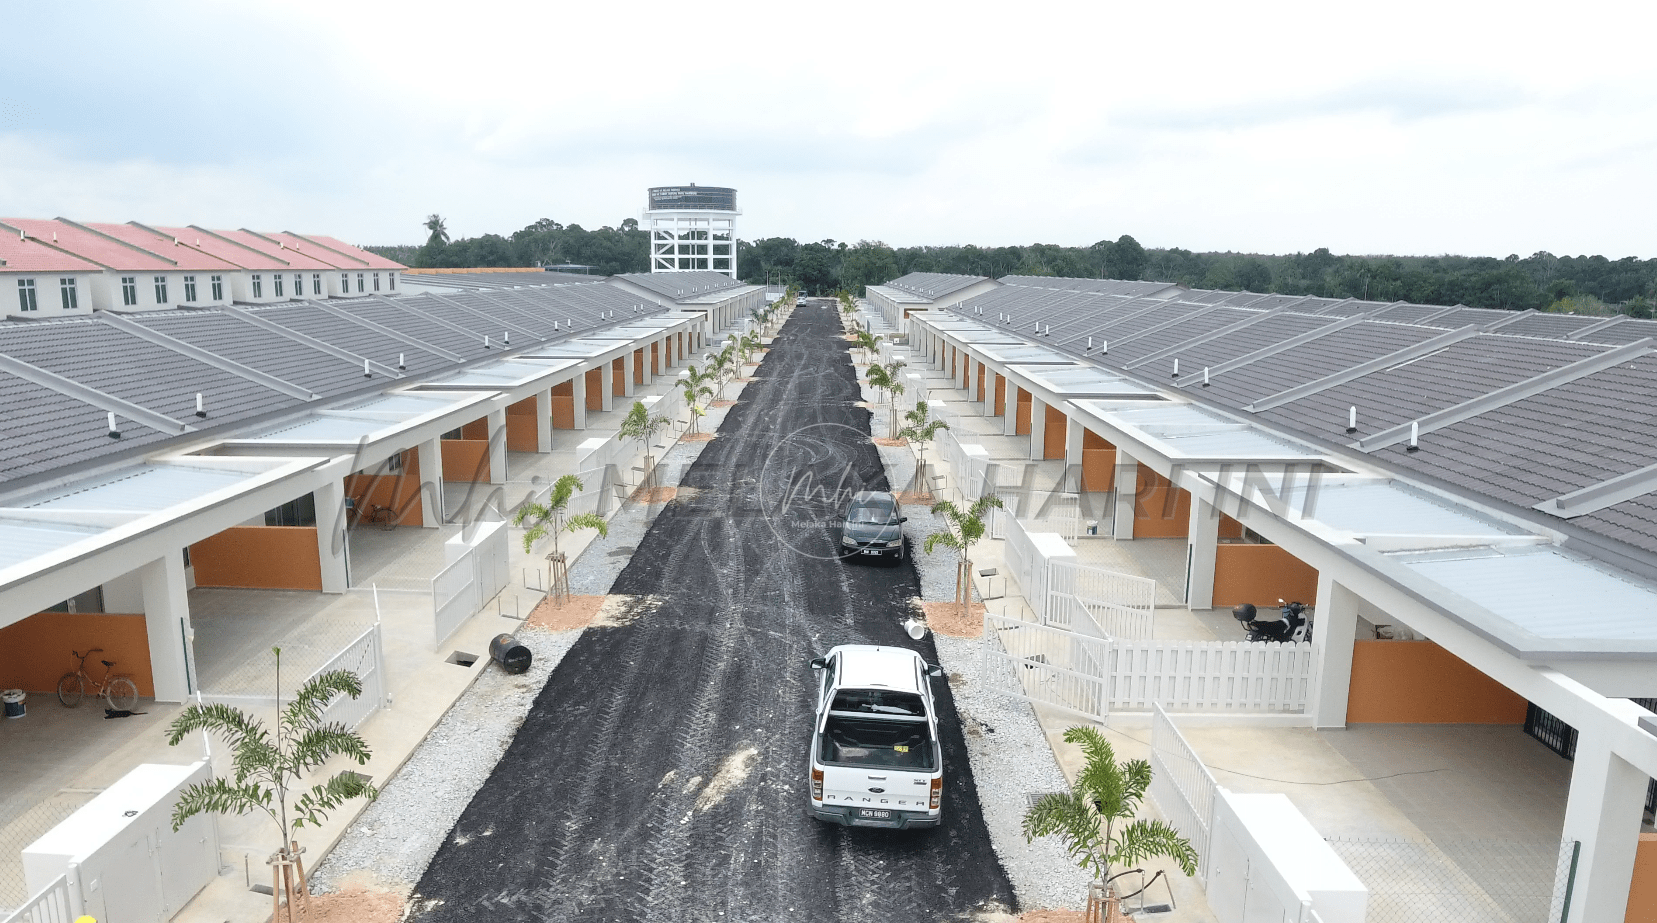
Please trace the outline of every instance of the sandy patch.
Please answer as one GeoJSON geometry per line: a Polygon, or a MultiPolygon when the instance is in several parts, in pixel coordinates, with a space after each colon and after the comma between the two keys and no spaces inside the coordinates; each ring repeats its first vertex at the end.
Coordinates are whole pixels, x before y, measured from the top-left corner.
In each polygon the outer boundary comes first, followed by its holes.
{"type": "Polygon", "coordinates": [[[673,501],[677,495],[678,487],[655,487],[647,490],[641,487],[634,490],[629,496],[629,500],[634,502],[655,503],[665,503],[673,501]]]}
{"type": "Polygon", "coordinates": [[[369,890],[359,885],[352,885],[338,892],[310,896],[308,912],[303,917],[309,923],[399,923],[404,917],[404,899],[396,893],[369,890]]]}
{"type": "Polygon", "coordinates": [[[719,802],[746,779],[757,756],[757,749],[751,747],[736,752],[726,757],[707,785],[697,797],[694,807],[694,811],[701,812],[706,810],[719,802]]]}
{"type": "Polygon", "coordinates": [[[981,602],[972,602],[965,612],[957,602],[923,602],[922,607],[927,627],[938,633],[954,637],[968,638],[981,636],[983,631],[985,607],[981,602]]]}
{"type": "Polygon", "coordinates": [[[711,403],[711,407],[716,408],[727,408],[735,405],[737,401],[731,400],[716,400],[711,403]]]}
{"type": "Polygon", "coordinates": [[[686,434],[680,437],[680,441],[694,443],[703,443],[712,441],[715,437],[715,434],[709,433],[698,432],[686,434]]]}
{"type": "Polygon", "coordinates": [[[1085,923],[1085,917],[1083,911],[1044,909],[1026,912],[1017,918],[1017,923],[1085,923]]]}
{"type": "Polygon", "coordinates": [[[539,628],[551,631],[563,631],[584,628],[592,622],[608,597],[600,595],[573,595],[561,606],[554,606],[551,598],[543,599],[532,612],[527,623],[529,627],[539,628]]]}
{"type": "Polygon", "coordinates": [[[878,446],[895,447],[903,447],[908,445],[907,439],[901,438],[875,437],[873,439],[874,444],[878,446]]]}
{"type": "Polygon", "coordinates": [[[902,491],[897,493],[897,498],[900,504],[921,504],[929,506],[934,503],[936,498],[931,494],[926,492],[906,491],[902,491]]]}
{"type": "Polygon", "coordinates": [[[613,594],[606,597],[592,624],[601,627],[617,627],[631,624],[641,617],[657,610],[665,599],[660,596],[637,596],[613,594]]]}

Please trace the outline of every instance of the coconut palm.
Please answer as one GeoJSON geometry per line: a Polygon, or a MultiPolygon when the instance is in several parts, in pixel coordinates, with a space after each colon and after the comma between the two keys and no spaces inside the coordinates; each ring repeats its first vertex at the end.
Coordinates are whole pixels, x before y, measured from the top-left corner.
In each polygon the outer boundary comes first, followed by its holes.
{"type": "Polygon", "coordinates": [[[549,559],[559,556],[558,537],[561,532],[572,532],[588,528],[595,529],[602,536],[607,536],[607,524],[603,518],[594,513],[568,514],[568,505],[574,494],[585,489],[583,483],[576,475],[566,474],[556,480],[545,503],[529,503],[519,508],[514,517],[514,525],[521,526],[527,521],[532,523],[523,536],[523,546],[526,553],[532,551],[534,544],[550,535],[553,541],[553,552],[549,559]]]}
{"type": "Polygon", "coordinates": [[[654,438],[659,432],[672,425],[672,419],[665,415],[651,415],[643,403],[636,400],[618,429],[618,438],[639,439],[645,458],[646,481],[644,485],[647,489],[654,486],[654,469],[650,452],[654,438]]]}
{"type": "Polygon", "coordinates": [[[1156,857],[1172,858],[1187,876],[1196,874],[1197,854],[1189,842],[1163,820],[1135,819],[1153,775],[1147,760],[1117,761],[1112,747],[1099,729],[1076,725],[1065,732],[1064,741],[1082,747],[1086,762],[1069,792],[1045,794],[1025,812],[1022,825],[1027,841],[1055,834],[1075,862],[1095,876],[1090,889],[1090,906],[1095,902],[1094,893],[1106,891],[1116,870],[1156,857]]]}
{"type": "Polygon", "coordinates": [[[296,900],[304,900],[305,887],[295,834],[300,828],[320,826],[332,813],[354,798],[374,799],[378,793],[365,775],[343,770],[304,791],[300,784],[307,774],[340,755],[362,766],[371,759],[371,751],[364,739],[341,723],[324,721],[328,706],[340,696],[357,699],[364,690],[359,676],[347,670],[333,670],[309,678],[284,708],[281,692],[280,647],[274,647],[276,724],[273,731],[252,714],[224,703],[190,705],[167,727],[167,741],[172,747],[197,730],[219,735],[230,745],[233,774],[188,786],[173,807],[171,820],[175,833],[191,818],[202,813],[245,815],[258,812],[267,815],[280,834],[274,864],[283,871],[280,885],[292,918],[296,900]]]}
{"type": "Polygon", "coordinates": [[[714,377],[711,373],[700,370],[692,363],[687,369],[681,383],[686,403],[690,413],[689,431],[693,433],[697,431],[697,421],[705,413],[700,405],[701,400],[712,398],[714,391],[708,384],[714,377]]]}
{"type": "Polygon", "coordinates": [[[916,446],[918,455],[916,481],[924,484],[925,471],[924,458],[925,443],[934,438],[938,431],[950,428],[945,421],[930,418],[928,402],[919,399],[913,409],[905,413],[904,418],[907,425],[896,434],[897,438],[906,439],[916,446]]]}
{"type": "Polygon", "coordinates": [[[904,386],[901,381],[901,370],[905,364],[902,360],[895,360],[885,365],[876,363],[870,365],[866,373],[866,380],[882,394],[882,403],[886,403],[886,396],[890,395],[891,418],[888,433],[896,433],[896,400],[898,395],[904,393],[904,386]]]}
{"type": "Polygon", "coordinates": [[[939,544],[957,551],[957,569],[956,601],[962,608],[962,616],[965,617],[971,594],[971,569],[970,552],[973,544],[983,538],[986,532],[983,516],[990,508],[1003,509],[1002,502],[994,494],[982,496],[964,511],[949,501],[936,502],[930,509],[933,514],[943,517],[946,529],[927,535],[925,549],[928,554],[939,544]]]}

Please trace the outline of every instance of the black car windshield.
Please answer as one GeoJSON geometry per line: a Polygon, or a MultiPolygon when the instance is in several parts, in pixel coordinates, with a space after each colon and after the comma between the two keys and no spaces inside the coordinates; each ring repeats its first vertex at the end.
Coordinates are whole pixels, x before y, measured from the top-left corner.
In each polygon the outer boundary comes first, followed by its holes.
{"type": "Polygon", "coordinates": [[[912,693],[870,689],[842,689],[837,692],[831,705],[830,711],[910,717],[926,717],[925,706],[920,696],[912,693]]]}
{"type": "Polygon", "coordinates": [[[847,520],[854,523],[865,523],[884,524],[889,522],[893,515],[893,507],[888,504],[870,504],[851,508],[847,520]]]}
{"type": "Polygon", "coordinates": [[[836,716],[830,716],[820,737],[819,759],[822,763],[931,771],[935,766],[935,751],[928,723],[836,716]]]}

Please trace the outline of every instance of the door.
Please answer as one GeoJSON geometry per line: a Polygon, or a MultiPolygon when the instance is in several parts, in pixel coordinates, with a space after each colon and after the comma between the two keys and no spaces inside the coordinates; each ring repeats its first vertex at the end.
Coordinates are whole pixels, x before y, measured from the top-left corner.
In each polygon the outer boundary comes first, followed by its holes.
{"type": "Polygon", "coordinates": [[[151,837],[147,834],[140,834],[111,856],[100,881],[107,916],[99,918],[111,923],[157,923],[164,919],[162,889],[151,837]]]}

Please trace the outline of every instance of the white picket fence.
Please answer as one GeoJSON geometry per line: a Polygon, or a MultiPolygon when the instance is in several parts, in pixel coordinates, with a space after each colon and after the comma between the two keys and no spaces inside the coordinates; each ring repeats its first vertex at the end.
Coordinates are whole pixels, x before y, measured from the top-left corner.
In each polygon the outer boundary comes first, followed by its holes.
{"type": "MultiPolygon", "coordinates": [[[[1003,561],[1009,577],[1017,583],[1027,602],[1034,608],[1046,602],[1046,563],[1027,533],[1014,517],[996,517],[1000,522],[1005,543],[1003,547],[1003,561]]],[[[1044,618],[1044,613],[1038,609],[1038,619],[1044,618]]]]}
{"type": "MultiPolygon", "coordinates": [[[[323,711],[323,723],[339,723],[354,731],[371,715],[389,702],[389,686],[385,665],[383,628],[377,620],[373,625],[354,638],[307,677],[302,685],[329,671],[346,670],[356,674],[362,685],[362,693],[355,699],[342,695],[335,696],[323,711]]],[[[277,707],[275,696],[239,694],[219,694],[202,690],[198,700],[204,704],[229,704],[245,710],[270,709],[277,707]]]]}
{"type": "Polygon", "coordinates": [[[1114,572],[1061,559],[1049,561],[1045,584],[1050,600],[1047,606],[1047,623],[1069,628],[1069,623],[1058,621],[1063,612],[1050,601],[1054,595],[1075,596],[1110,637],[1121,639],[1149,639],[1154,637],[1156,581],[1148,578],[1114,572]]]}
{"type": "Polygon", "coordinates": [[[1102,721],[1108,716],[1107,665],[1111,642],[1000,615],[985,614],[985,671],[993,688],[1080,715],[1091,720],[1102,721]]]}
{"type": "Polygon", "coordinates": [[[77,877],[78,867],[72,864],[68,873],[59,877],[39,893],[33,896],[21,907],[0,919],[0,923],[71,923],[80,916],[83,909],[77,877]]]}
{"type": "Polygon", "coordinates": [[[1192,844],[1198,855],[1199,880],[1205,880],[1207,872],[1216,794],[1220,786],[1161,706],[1153,706],[1151,753],[1152,780],[1148,793],[1168,823],[1192,844]]]}
{"type": "Polygon", "coordinates": [[[1311,643],[1128,640],[1118,639],[1113,644],[1110,699],[1112,709],[1144,712],[1158,705],[1179,712],[1208,713],[1260,712],[1275,713],[1303,713],[1316,668],[1316,653],[1311,643]]]}

